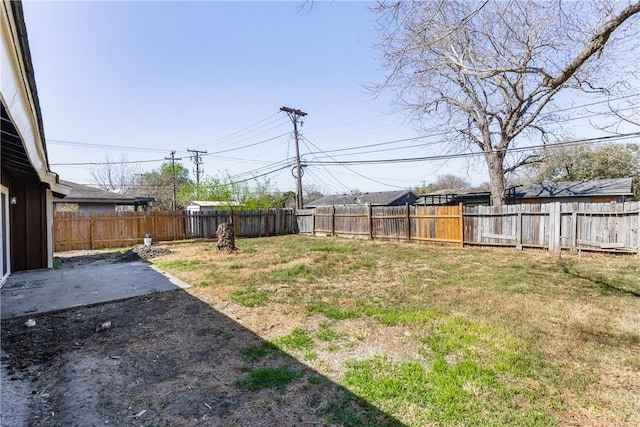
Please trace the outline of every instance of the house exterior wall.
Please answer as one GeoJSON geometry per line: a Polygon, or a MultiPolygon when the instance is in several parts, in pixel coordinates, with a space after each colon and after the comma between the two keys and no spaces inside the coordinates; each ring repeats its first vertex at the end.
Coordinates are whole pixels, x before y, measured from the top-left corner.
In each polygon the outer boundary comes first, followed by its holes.
{"type": "Polygon", "coordinates": [[[8,188],[10,198],[16,198],[16,204],[9,204],[10,239],[10,251],[11,257],[10,261],[11,271],[15,272],[32,269],[49,268],[49,256],[52,251],[48,246],[53,244],[48,225],[47,201],[50,197],[48,189],[37,178],[19,177],[2,173],[2,185],[8,188]]]}
{"type": "Polygon", "coordinates": [[[79,212],[112,212],[116,211],[116,203],[77,203],[55,202],[55,212],[62,212],[71,210],[79,212]]]}
{"type": "Polygon", "coordinates": [[[229,207],[219,206],[204,206],[190,205],[192,206],[187,206],[185,210],[189,211],[190,212],[212,212],[225,210],[229,210],[229,207]]]}
{"type": "Polygon", "coordinates": [[[403,206],[407,204],[407,203],[411,205],[415,204],[417,198],[412,195],[408,193],[397,199],[389,204],[388,206],[403,206]]]}
{"type": "Polygon", "coordinates": [[[53,266],[53,216],[52,191],[61,196],[68,194],[70,189],[59,184],[57,175],[49,169],[39,104],[28,45],[21,2],[1,1],[0,6],[0,96],[4,118],[9,120],[11,128],[10,141],[6,133],[1,140],[2,150],[12,150],[12,156],[2,156],[2,169],[0,180],[2,184],[8,191],[9,198],[16,201],[8,206],[9,262],[12,272],[30,269],[46,268],[53,266]],[[24,150],[24,157],[27,163],[21,158],[20,150],[24,150]],[[19,144],[14,143],[17,137],[19,144]]]}

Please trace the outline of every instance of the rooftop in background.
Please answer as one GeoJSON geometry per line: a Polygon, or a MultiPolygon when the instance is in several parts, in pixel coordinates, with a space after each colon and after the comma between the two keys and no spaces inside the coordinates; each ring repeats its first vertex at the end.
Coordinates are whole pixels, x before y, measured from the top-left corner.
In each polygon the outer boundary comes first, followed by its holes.
{"type": "Polygon", "coordinates": [[[137,197],[125,196],[120,194],[89,186],[68,181],[59,180],[61,184],[71,188],[70,194],[63,199],[57,197],[53,200],[56,205],[56,210],[64,210],[65,206],[77,205],[78,210],[85,211],[95,211],[114,210],[118,206],[133,206],[136,211],[139,206],[146,210],[151,202],[157,201],[154,197],[137,197]]]}
{"type": "Polygon", "coordinates": [[[54,199],[55,202],[73,203],[86,202],[88,201],[96,203],[102,202],[126,205],[134,205],[135,197],[124,196],[120,194],[89,186],[68,181],[60,180],[60,183],[71,188],[71,191],[68,196],[63,199],[54,199]]]}
{"type": "MultiPolygon", "coordinates": [[[[506,204],[562,202],[568,203],[577,202],[602,203],[607,202],[625,202],[627,198],[633,196],[633,178],[618,178],[616,179],[605,179],[586,181],[548,182],[550,183],[515,185],[509,186],[505,191],[506,204]]],[[[475,189],[469,189],[453,190],[441,190],[423,195],[416,201],[415,205],[452,205],[460,203],[467,205],[489,205],[491,193],[487,190],[475,189]]]]}
{"type": "Polygon", "coordinates": [[[535,198],[582,197],[619,196],[632,196],[633,192],[632,188],[633,178],[618,178],[616,179],[604,179],[588,181],[579,181],[553,182],[538,184],[529,184],[514,186],[515,190],[515,196],[518,198],[535,198]]]}
{"type": "Polygon", "coordinates": [[[334,195],[324,196],[305,205],[305,207],[310,208],[321,206],[343,205],[364,204],[368,204],[374,206],[394,206],[405,205],[406,203],[413,204],[418,197],[413,191],[407,190],[401,190],[397,191],[388,191],[352,194],[334,195]]]}

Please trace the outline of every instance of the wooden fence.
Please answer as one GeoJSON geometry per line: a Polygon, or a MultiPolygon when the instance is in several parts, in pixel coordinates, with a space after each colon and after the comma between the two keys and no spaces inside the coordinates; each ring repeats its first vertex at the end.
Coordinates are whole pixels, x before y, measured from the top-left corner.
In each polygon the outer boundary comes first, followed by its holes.
{"type": "Polygon", "coordinates": [[[464,208],[464,244],[469,245],[500,246],[543,248],[556,252],[562,249],[568,249],[574,252],[584,250],[592,250],[612,252],[635,252],[640,254],[640,224],[639,201],[625,203],[554,203],[534,205],[515,205],[500,207],[479,206],[464,208]]]}
{"type": "Polygon", "coordinates": [[[296,221],[295,214],[293,209],[263,209],[265,210],[245,211],[234,211],[234,230],[237,236],[242,237],[263,237],[267,236],[291,234],[296,233],[296,221]]]}
{"type": "Polygon", "coordinates": [[[185,211],[171,212],[116,212],[88,214],[56,212],[54,220],[54,251],[130,246],[142,242],[148,232],[155,241],[181,240],[187,238],[214,238],[219,223],[232,221],[237,237],[256,237],[299,233],[315,235],[331,235],[356,238],[410,240],[458,245],[503,246],[541,248],[556,251],[567,249],[573,252],[585,250],[640,253],[640,202],[621,203],[553,203],[538,205],[513,205],[501,207],[423,206],[375,207],[364,205],[319,207],[314,210],[273,209],[253,211],[221,211],[190,213],[185,211]]]}
{"type": "Polygon", "coordinates": [[[148,232],[155,241],[177,240],[185,238],[185,220],[183,212],[110,212],[88,213],[56,212],[54,218],[54,251],[60,251],[131,246],[142,242],[148,232]]]}
{"type": "Polygon", "coordinates": [[[372,239],[391,239],[412,240],[462,245],[462,206],[421,206],[373,207],[369,205],[353,205],[349,206],[325,206],[310,210],[297,211],[299,233],[318,235],[328,235],[346,237],[372,239]]]}
{"type": "Polygon", "coordinates": [[[560,203],[511,205],[498,208],[487,206],[466,207],[456,206],[425,206],[373,207],[364,205],[318,207],[314,210],[302,210],[297,213],[299,233],[373,239],[378,238],[411,240],[442,243],[455,245],[508,246],[519,248],[541,248],[556,252],[565,249],[575,252],[586,250],[609,252],[634,252],[640,254],[640,223],[639,202],[621,203],[560,203]]]}
{"type": "Polygon", "coordinates": [[[295,216],[296,214],[297,229],[299,234],[314,235],[314,229],[315,209],[303,209],[301,210],[297,210],[295,216]]]}
{"type": "Polygon", "coordinates": [[[215,238],[217,227],[222,222],[233,222],[235,234],[239,237],[255,237],[296,233],[295,213],[290,209],[269,209],[254,211],[219,211],[191,213],[186,211],[166,212],[114,212],[82,213],[56,212],[54,218],[54,251],[60,251],[131,246],[142,242],[146,234],[151,234],[153,241],[166,241],[196,238],[215,238]]]}

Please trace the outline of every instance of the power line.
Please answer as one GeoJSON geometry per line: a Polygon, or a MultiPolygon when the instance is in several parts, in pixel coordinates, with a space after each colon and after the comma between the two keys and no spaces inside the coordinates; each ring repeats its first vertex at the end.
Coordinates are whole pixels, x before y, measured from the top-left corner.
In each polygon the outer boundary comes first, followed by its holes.
{"type": "Polygon", "coordinates": [[[282,137],[285,136],[289,135],[289,132],[287,132],[268,139],[264,140],[254,143],[238,147],[222,150],[214,152],[208,153],[207,156],[211,156],[217,154],[225,153],[227,152],[241,150],[241,149],[253,147],[264,143],[269,142],[282,137]]]}
{"type": "MultiPolygon", "coordinates": [[[[339,180],[333,176],[329,170],[324,165],[320,165],[333,180],[338,183],[338,185],[346,189],[347,189],[348,192],[350,189],[339,180]]],[[[303,141],[307,142],[312,145],[317,149],[319,148],[305,137],[303,137],[303,141]]],[[[307,148],[309,148],[308,145],[307,148]]]]}
{"type": "MultiPolygon", "coordinates": [[[[134,161],[105,162],[81,162],[59,163],[51,163],[50,166],[92,166],[110,164],[125,164],[146,163],[161,162],[167,159],[163,159],[142,160],[134,161]]],[[[201,157],[208,156],[214,156],[214,155],[242,149],[256,146],[264,143],[269,142],[282,137],[291,134],[288,132],[265,140],[239,147],[208,153],[204,150],[203,153],[207,153],[206,155],[202,155],[201,157]]]]}
{"type": "MultiPolygon", "coordinates": [[[[339,164],[342,166],[346,169],[355,174],[372,182],[390,187],[403,189],[407,187],[402,187],[391,185],[385,182],[382,182],[366,176],[348,167],[344,164],[339,164]]],[[[319,164],[323,166],[330,163],[324,162],[307,162],[307,164],[319,164]]],[[[319,148],[312,143],[312,142],[305,138],[306,140],[317,148],[319,148]]],[[[329,154],[328,157],[332,158],[329,154]]]]}
{"type": "Polygon", "coordinates": [[[159,162],[163,162],[166,158],[162,159],[143,160],[133,161],[128,161],[106,162],[84,162],[62,163],[50,163],[50,166],[96,166],[112,164],[112,165],[123,164],[151,163],[159,162]]]}
{"type": "MultiPolygon", "coordinates": [[[[365,148],[371,148],[413,141],[441,136],[451,135],[452,131],[445,131],[431,134],[382,142],[378,143],[368,144],[352,147],[307,153],[312,154],[323,153],[323,154],[349,151],[353,151],[365,148]]],[[[433,143],[418,144],[407,146],[362,152],[353,153],[344,155],[353,155],[368,154],[377,152],[401,150],[427,145],[431,145],[440,144],[444,142],[450,142],[454,139],[448,139],[444,140],[439,140],[433,143]]],[[[594,117],[600,116],[603,114],[591,114],[562,120],[562,123],[594,117]]],[[[638,106],[632,106],[618,111],[625,111],[632,110],[638,106]]]]}
{"type": "Polygon", "coordinates": [[[253,176],[250,178],[232,181],[230,184],[234,184],[246,182],[262,177],[267,176],[285,169],[289,169],[289,165],[284,166],[261,174],[253,176]]]}
{"type": "Polygon", "coordinates": [[[124,146],[108,144],[103,144],[83,142],[66,140],[54,139],[50,139],[46,138],[46,144],[57,145],[74,146],[83,147],[114,150],[112,149],[121,149],[124,151],[130,151],[153,152],[166,152],[162,149],[138,147],[129,145],[130,146],[124,146]]]}
{"type": "MultiPolygon", "coordinates": [[[[279,112],[275,112],[269,116],[250,125],[246,126],[246,127],[222,137],[218,138],[207,143],[202,146],[209,146],[214,144],[214,143],[222,141],[228,139],[233,136],[244,133],[253,127],[265,121],[270,119],[279,114],[279,112]]],[[[274,122],[270,122],[270,124],[274,122]]]]}
{"type": "MultiPolygon", "coordinates": [[[[123,149],[123,151],[162,152],[162,149],[148,148],[129,146],[123,146],[107,144],[101,144],[48,138],[46,144],[75,146],[92,148],[107,149],[123,149]]],[[[368,148],[417,140],[438,136],[450,135],[450,131],[446,131],[428,135],[424,135],[372,144],[368,144],[359,146],[325,151],[325,153],[332,153],[344,151],[351,151],[363,148],[368,148]]],[[[558,113],[612,102],[613,101],[624,100],[639,97],[640,94],[631,94],[601,101],[597,101],[547,112],[539,114],[539,117],[549,116],[558,113]]],[[[288,132],[277,136],[254,143],[210,153],[208,155],[213,155],[252,147],[281,137],[289,134],[288,132]]],[[[234,135],[240,134],[248,130],[252,127],[272,118],[278,114],[277,112],[251,125],[212,142],[210,144],[217,141],[227,139],[234,135]]],[[[52,166],[90,166],[107,164],[107,162],[75,162],[71,163],[51,163],[52,166]]],[[[608,111],[589,115],[565,119],[561,120],[564,122],[609,115],[608,111]]],[[[149,163],[162,161],[162,159],[115,162],[108,162],[112,164],[122,164],[149,163]]],[[[631,110],[638,107],[635,105],[620,111],[631,110]]],[[[363,119],[351,123],[360,123],[363,119]]],[[[274,122],[271,122],[264,125],[265,126],[274,122]]]]}
{"type": "MultiPolygon", "coordinates": [[[[442,160],[446,160],[486,155],[489,151],[474,152],[431,156],[407,158],[387,159],[375,160],[329,161],[307,161],[306,164],[343,165],[386,164],[425,161],[442,160]]],[[[489,152],[521,152],[541,148],[561,146],[568,146],[628,139],[640,136],[640,132],[626,134],[609,136],[596,138],[586,139],[550,144],[543,144],[524,147],[517,147],[500,150],[493,150],[489,152]]]]}

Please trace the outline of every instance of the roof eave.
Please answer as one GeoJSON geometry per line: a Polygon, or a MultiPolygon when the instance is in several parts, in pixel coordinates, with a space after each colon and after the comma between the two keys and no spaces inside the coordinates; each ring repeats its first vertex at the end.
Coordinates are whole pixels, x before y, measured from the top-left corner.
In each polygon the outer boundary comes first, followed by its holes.
{"type": "Polygon", "coordinates": [[[0,93],[8,114],[18,132],[28,160],[41,181],[49,186],[54,193],[63,195],[68,194],[66,187],[59,184],[59,177],[49,169],[41,112],[37,92],[21,2],[14,1],[10,2],[2,1],[0,5],[0,12],[2,47],[0,55],[0,67],[3,71],[0,81],[0,93]]]}

